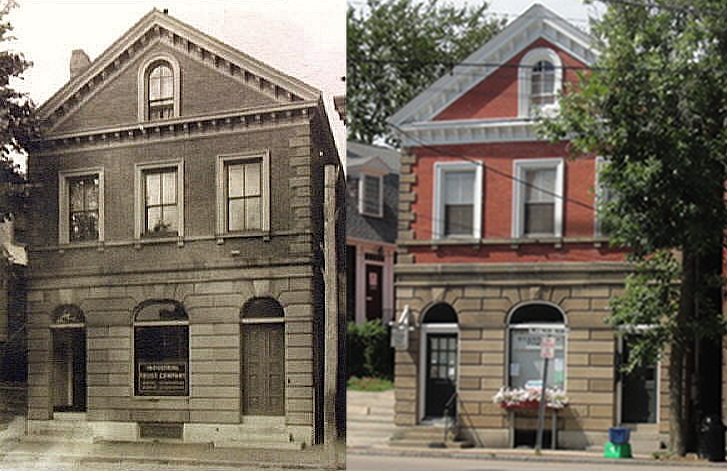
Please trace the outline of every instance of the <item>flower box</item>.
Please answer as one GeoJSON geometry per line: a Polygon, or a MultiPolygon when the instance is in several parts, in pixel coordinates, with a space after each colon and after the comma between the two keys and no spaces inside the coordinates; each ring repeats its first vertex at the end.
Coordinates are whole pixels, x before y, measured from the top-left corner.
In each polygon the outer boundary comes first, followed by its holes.
{"type": "MultiPolygon", "coordinates": [[[[493,402],[500,405],[503,409],[514,410],[531,410],[539,408],[542,392],[541,388],[512,388],[502,387],[493,397],[493,402]]],[[[559,389],[546,388],[546,408],[551,409],[562,409],[567,405],[569,400],[563,391],[559,389]]]]}

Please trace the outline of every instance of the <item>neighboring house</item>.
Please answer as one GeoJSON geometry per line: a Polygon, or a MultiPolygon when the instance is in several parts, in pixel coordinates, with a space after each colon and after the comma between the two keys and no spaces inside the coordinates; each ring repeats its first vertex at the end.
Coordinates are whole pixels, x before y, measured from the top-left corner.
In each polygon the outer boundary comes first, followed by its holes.
{"type": "Polygon", "coordinates": [[[340,263],[325,263],[332,244],[325,244],[324,214],[342,214],[342,172],[320,92],[156,9],[147,14],[92,62],[82,51],[73,52],[70,81],[39,108],[44,134],[28,158],[29,179],[40,184],[34,195],[34,224],[29,237],[28,297],[29,381],[28,433],[37,434],[69,433],[67,420],[74,420],[73,437],[113,440],[170,439],[219,445],[299,449],[320,443],[329,435],[333,402],[324,397],[334,389],[337,353],[329,348],[343,313],[342,296],[327,290],[338,266],[343,277],[343,242],[338,248],[340,263]],[[330,197],[329,187],[338,185],[339,197],[330,197]]]}
{"type": "Polygon", "coordinates": [[[399,152],[392,149],[348,141],[347,148],[346,244],[347,266],[347,320],[361,323],[370,320],[381,320],[385,325],[393,319],[394,303],[394,267],[396,251],[399,168],[399,152]]]}
{"type": "MultiPolygon", "coordinates": [[[[413,329],[405,353],[396,355],[397,426],[433,425],[454,409],[461,434],[479,446],[506,447],[534,444],[535,413],[502,407],[492,399],[501,388],[539,387],[542,382],[541,338],[544,332],[555,339],[546,384],[564,390],[570,402],[557,416],[557,447],[568,448],[604,447],[609,426],[631,426],[634,445],[653,452],[668,433],[667,391],[658,367],[643,367],[630,374],[619,374],[617,361],[628,356],[629,341],[604,323],[610,298],[621,292],[628,269],[623,252],[609,247],[595,215],[598,159],[591,157],[569,158],[567,143],[552,144],[538,139],[534,132],[535,116],[557,112],[559,92],[594,60],[591,37],[542,6],[534,5],[476,52],[408,104],[391,119],[405,148],[401,165],[399,255],[395,271],[397,310],[413,329]]],[[[551,421],[546,426],[546,446],[551,437],[551,421]]]]}

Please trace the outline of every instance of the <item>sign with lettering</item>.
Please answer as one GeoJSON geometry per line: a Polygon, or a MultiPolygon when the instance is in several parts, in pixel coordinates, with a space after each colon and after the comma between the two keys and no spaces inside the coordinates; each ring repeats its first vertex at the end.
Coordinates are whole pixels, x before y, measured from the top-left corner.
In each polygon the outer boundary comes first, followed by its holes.
{"type": "Polygon", "coordinates": [[[188,395],[188,375],[186,362],[139,362],[137,376],[137,394],[148,396],[183,396],[188,395]]]}
{"type": "Polygon", "coordinates": [[[540,344],[540,354],[541,358],[553,359],[555,356],[556,341],[554,337],[547,336],[549,337],[543,337],[540,344]]]}
{"type": "Polygon", "coordinates": [[[393,348],[407,349],[409,344],[409,328],[405,325],[400,326],[396,326],[392,327],[391,332],[390,346],[393,348]]]}

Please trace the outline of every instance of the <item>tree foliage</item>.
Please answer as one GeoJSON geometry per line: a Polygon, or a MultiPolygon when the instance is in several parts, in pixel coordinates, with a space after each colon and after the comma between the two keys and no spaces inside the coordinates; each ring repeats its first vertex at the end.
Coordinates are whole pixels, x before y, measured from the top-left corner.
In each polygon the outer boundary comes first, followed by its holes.
{"type": "Polygon", "coordinates": [[[349,4],[347,16],[347,96],[350,118],[347,126],[349,138],[367,143],[382,139],[391,144],[395,144],[395,138],[388,130],[387,119],[424,89],[485,43],[503,27],[505,21],[491,18],[486,15],[488,4],[483,1],[479,5],[459,7],[433,0],[368,0],[359,10],[349,4]]]}
{"type": "Polygon", "coordinates": [[[692,381],[688,358],[695,342],[721,332],[723,323],[704,288],[712,286],[719,273],[705,269],[705,261],[720,254],[727,217],[724,198],[727,158],[727,4],[721,0],[654,0],[631,2],[608,2],[607,12],[593,27],[600,54],[591,71],[581,74],[580,81],[565,91],[559,117],[542,125],[546,135],[556,139],[569,139],[574,152],[604,156],[609,160],[599,177],[615,197],[599,208],[615,243],[631,248],[638,270],[627,282],[625,295],[612,303],[611,323],[622,325],[654,325],[650,334],[642,335],[638,351],[644,360],[661,354],[668,345],[670,354],[671,444],[674,451],[683,455],[689,430],[689,386],[692,381]],[[675,266],[675,255],[682,262],[675,266]]]}
{"type": "Polygon", "coordinates": [[[22,210],[22,206],[27,199],[27,187],[19,166],[13,159],[26,151],[38,134],[34,103],[27,95],[16,90],[13,82],[22,79],[23,74],[32,64],[24,58],[23,54],[12,50],[8,44],[14,39],[11,35],[13,28],[6,18],[16,5],[15,1],[7,1],[0,10],[0,43],[4,46],[0,51],[0,218],[22,210]]]}

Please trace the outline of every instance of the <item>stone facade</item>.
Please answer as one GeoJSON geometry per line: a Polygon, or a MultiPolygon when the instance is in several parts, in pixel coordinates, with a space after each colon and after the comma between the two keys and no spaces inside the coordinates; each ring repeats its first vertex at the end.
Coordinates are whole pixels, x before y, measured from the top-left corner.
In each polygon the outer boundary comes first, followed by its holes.
{"type": "Polygon", "coordinates": [[[560,89],[593,60],[589,37],[544,7],[535,5],[464,62],[505,65],[473,73],[466,65],[441,78],[391,118],[405,146],[401,162],[397,264],[395,270],[397,311],[410,334],[396,353],[396,423],[405,439],[410,428],[453,423],[446,417],[454,416],[458,437],[487,448],[535,445],[536,412],[500,404],[493,399],[501,388],[540,390],[545,364],[539,354],[542,337],[553,337],[554,357],[548,364],[547,385],[566,394],[569,403],[557,412],[555,425],[549,412],[546,432],[560,448],[601,449],[608,439],[609,426],[631,426],[634,448],[642,453],[657,450],[669,431],[666,362],[626,375],[619,370],[629,347],[629,336],[639,332],[615,330],[606,323],[610,300],[623,291],[625,277],[631,270],[624,251],[610,246],[607,234],[602,234],[595,208],[603,194],[598,187],[599,160],[591,156],[571,157],[567,142],[551,143],[538,139],[533,126],[533,113],[549,113],[560,89]],[[537,109],[546,82],[551,88],[550,104],[537,109]],[[541,88],[531,85],[538,78],[541,88]]]}
{"type": "Polygon", "coordinates": [[[29,159],[29,179],[42,183],[37,191],[28,276],[29,390],[29,433],[47,433],[68,412],[85,424],[89,438],[130,440],[164,438],[242,446],[299,448],[324,441],[324,362],[324,300],[342,307],[342,300],[325,300],[322,248],[324,231],[324,166],[341,167],[319,93],[155,9],[40,108],[48,130],[29,159]],[[260,367],[245,355],[245,333],[257,329],[283,332],[265,339],[278,361],[269,372],[272,397],[282,396],[282,406],[252,407],[261,395],[246,384],[247,370],[260,367]],[[232,177],[225,173],[230,162],[260,169],[260,189],[250,182],[262,209],[247,229],[232,230],[232,177]],[[155,106],[145,90],[145,68],[156,60],[169,64],[179,82],[167,117],[150,120],[143,108],[155,106]],[[74,200],[67,200],[78,177],[91,174],[99,194],[90,209],[98,208],[95,233],[81,240],[75,239],[74,200]],[[163,200],[173,232],[152,233],[148,222],[152,210],[151,181],[157,168],[176,178],[158,191],[175,192],[174,202],[163,200]],[[142,342],[149,342],[149,331],[178,351],[176,359],[141,364],[142,342]],[[142,373],[151,364],[174,369],[176,376],[153,373],[155,393],[142,393],[142,373]],[[260,300],[280,309],[280,316],[264,311],[245,313],[245,305],[260,300]],[[151,303],[165,306],[148,318],[143,308],[151,303]]]}

